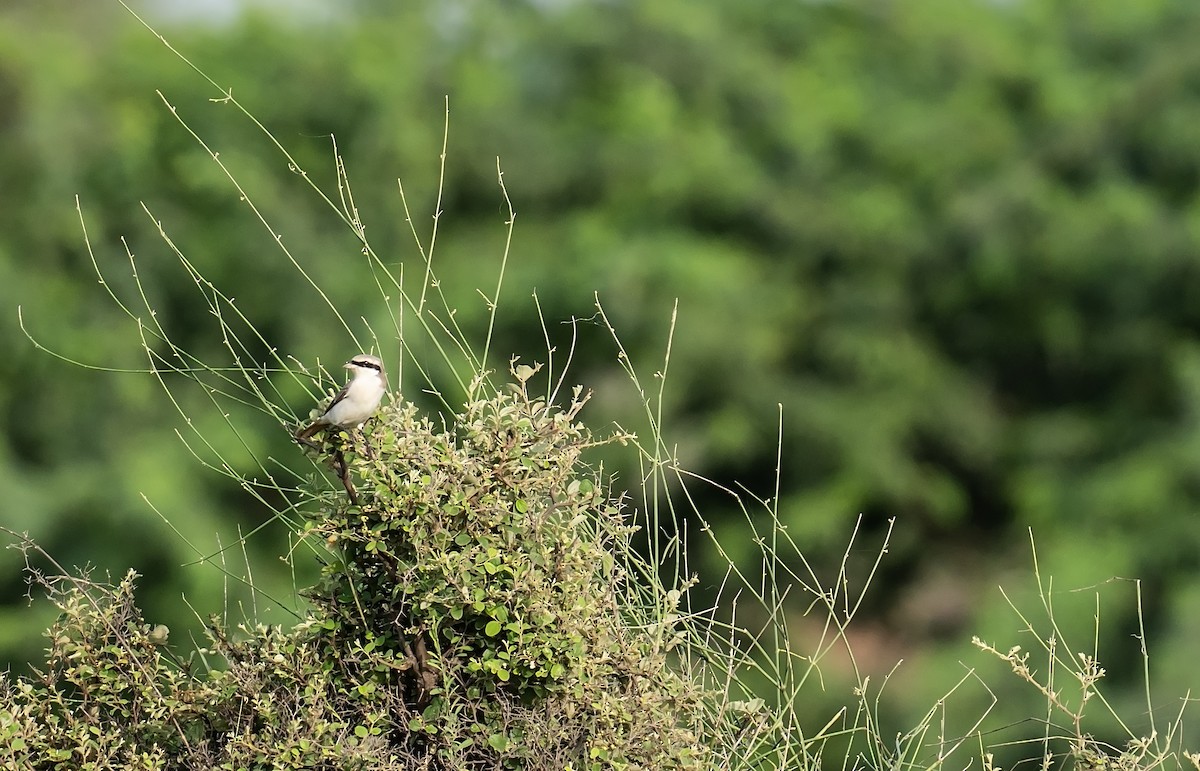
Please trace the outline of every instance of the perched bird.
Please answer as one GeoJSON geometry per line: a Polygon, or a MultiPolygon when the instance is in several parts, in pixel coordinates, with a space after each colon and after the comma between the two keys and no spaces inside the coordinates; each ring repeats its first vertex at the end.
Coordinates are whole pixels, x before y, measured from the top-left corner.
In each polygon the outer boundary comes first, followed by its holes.
{"type": "Polygon", "coordinates": [[[373,355],[359,354],[343,365],[353,373],[351,378],[330,403],[323,414],[296,435],[296,440],[305,441],[319,431],[331,428],[353,428],[364,422],[376,411],[387,388],[387,382],[381,360],[373,355]]]}

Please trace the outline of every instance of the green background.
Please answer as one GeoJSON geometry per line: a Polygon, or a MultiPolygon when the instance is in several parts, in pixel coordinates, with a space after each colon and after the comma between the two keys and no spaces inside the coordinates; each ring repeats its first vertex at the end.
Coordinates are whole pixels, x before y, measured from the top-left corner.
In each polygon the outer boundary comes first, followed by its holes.
{"type": "MultiPolygon", "coordinates": [[[[1155,705],[1173,713],[1198,676],[1193,652],[1200,615],[1200,196],[1200,4],[1161,0],[829,2],[607,2],[316,3],[306,14],[250,13],[225,23],[163,23],[168,40],[260,119],[326,193],[336,197],[333,134],[375,251],[412,281],[422,269],[395,183],[401,177],[417,229],[427,238],[436,195],[446,97],[450,100],[449,141],[436,267],[462,327],[480,338],[488,316],[476,289],[492,292],[507,233],[496,157],[518,214],[491,362],[545,360],[533,291],[561,352],[568,346],[570,317],[591,318],[597,292],[645,381],[661,367],[674,303],[679,302],[666,397],[666,438],[688,469],[771,496],[780,448],[780,516],[815,565],[831,578],[861,516],[852,566],[859,576],[895,520],[887,555],[849,638],[876,685],[903,658],[881,700],[886,734],[905,730],[972,667],[1000,698],[994,725],[1042,715],[1041,697],[969,645],[971,637],[1035,648],[998,587],[1037,617],[1030,531],[1068,643],[1099,656],[1131,729],[1148,730],[1139,653],[1139,586],[1155,705]]],[[[167,108],[156,89],[232,170],[276,231],[335,304],[383,329],[388,318],[354,236],[241,114],[116,3],[8,2],[0,13],[0,367],[0,525],[29,533],[64,565],[140,571],[147,618],[170,624],[180,644],[214,610],[287,622],[287,615],[205,567],[172,527],[209,552],[263,523],[270,513],[226,478],[199,465],[174,433],[184,423],[152,377],[80,369],[38,351],[17,326],[17,305],[36,340],[63,355],[102,367],[144,367],[138,332],[97,283],[74,208],[78,194],[97,257],[113,291],[133,296],[124,236],[161,321],[187,350],[218,364],[225,355],[204,301],[141,207],[143,202],[185,255],[242,307],[277,348],[304,361],[341,362],[353,345],[209,157],[167,108]]],[[[597,391],[586,417],[597,430],[637,421],[638,406],[602,327],[584,321],[570,378],[597,391]]],[[[36,659],[50,610],[27,600],[18,553],[0,555],[0,657],[20,669],[36,659]]],[[[229,566],[282,597],[314,575],[312,564],[284,565],[289,531],[273,524],[229,554],[229,566]]],[[[743,519],[722,495],[699,500],[727,549],[752,572],[756,563],[743,519]]],[[[230,450],[248,474],[254,456],[294,457],[284,431],[246,414],[250,447],[230,450]]],[[[852,696],[844,663],[829,659],[824,689],[811,689],[814,730],[852,696]]],[[[700,597],[715,590],[724,570],[702,537],[691,540],[700,597]]],[[[219,436],[226,422],[199,393],[185,404],[202,430],[219,436]]],[[[988,691],[973,681],[955,693],[967,714],[988,704],[988,691]]],[[[614,456],[626,486],[637,485],[637,467],[614,456]]],[[[303,415],[313,396],[297,388],[293,410],[303,415]]],[[[796,636],[813,632],[796,602],[796,636]]]]}

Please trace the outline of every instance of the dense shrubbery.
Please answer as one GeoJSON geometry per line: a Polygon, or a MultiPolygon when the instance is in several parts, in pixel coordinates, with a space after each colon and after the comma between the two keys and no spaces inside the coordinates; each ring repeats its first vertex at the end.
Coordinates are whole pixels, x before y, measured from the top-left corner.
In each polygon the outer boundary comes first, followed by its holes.
{"type": "Polygon", "coordinates": [[[450,428],[440,428],[405,401],[385,408],[367,436],[331,438],[333,452],[346,461],[358,504],[339,489],[325,496],[326,506],[306,534],[327,544],[330,552],[306,619],[291,629],[259,626],[230,631],[213,619],[208,649],[184,668],[164,651],[165,630],[146,624],[133,601],[134,575],[112,588],[61,578],[45,583],[62,615],[50,632],[49,660],[35,678],[0,679],[0,764],[7,768],[137,769],[268,768],[389,769],[709,769],[713,761],[702,719],[715,700],[690,678],[669,666],[668,651],[679,640],[653,590],[626,584],[629,528],[618,501],[578,456],[593,440],[575,418],[584,401],[579,392],[565,411],[528,397],[522,385],[513,392],[471,402],[450,428]]]}

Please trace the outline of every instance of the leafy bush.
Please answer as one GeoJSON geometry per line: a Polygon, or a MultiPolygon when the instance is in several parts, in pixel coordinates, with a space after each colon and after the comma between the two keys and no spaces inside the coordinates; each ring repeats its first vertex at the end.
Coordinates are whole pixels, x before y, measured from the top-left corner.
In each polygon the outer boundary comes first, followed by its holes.
{"type": "Polygon", "coordinates": [[[576,418],[586,399],[577,388],[566,410],[529,397],[522,382],[511,391],[471,401],[448,428],[440,429],[408,402],[384,407],[369,434],[332,436],[322,454],[347,475],[347,491],[316,493],[326,505],[306,533],[331,547],[321,581],[307,592],[312,604],[310,615],[291,630],[256,626],[232,634],[213,619],[209,649],[224,665],[198,678],[163,654],[164,633],[145,624],[133,601],[133,573],[112,589],[58,578],[45,583],[63,615],[52,630],[48,666],[33,679],[0,680],[5,706],[0,712],[0,757],[8,768],[177,768],[704,769],[711,757],[698,732],[706,691],[671,667],[668,656],[677,632],[657,608],[630,602],[625,566],[632,530],[600,476],[580,462],[580,453],[594,442],[576,418]]]}
{"type": "Polygon", "coordinates": [[[41,581],[62,613],[47,633],[50,640],[45,666],[28,679],[0,675],[0,766],[5,768],[88,769],[159,769],[184,750],[204,720],[204,705],[195,701],[196,686],[190,677],[163,657],[164,630],[145,624],[133,600],[135,573],[131,573],[112,588],[95,584],[84,578],[69,580],[59,577],[41,581]]]}
{"type": "Polygon", "coordinates": [[[664,628],[649,633],[644,612],[623,602],[625,577],[617,555],[627,553],[630,529],[600,478],[579,464],[579,455],[593,440],[575,420],[586,399],[577,391],[565,411],[529,397],[522,384],[511,393],[469,403],[449,430],[440,430],[408,402],[385,408],[369,443],[355,447],[348,464],[361,480],[358,506],[334,494],[329,515],[312,529],[338,548],[342,558],[327,566],[321,583],[310,595],[322,621],[314,628],[331,656],[350,649],[360,653],[349,672],[357,688],[403,693],[405,702],[422,710],[407,726],[464,768],[477,766],[481,758],[522,759],[521,767],[591,767],[702,768],[704,754],[687,720],[695,712],[696,688],[668,668],[664,628]]]}

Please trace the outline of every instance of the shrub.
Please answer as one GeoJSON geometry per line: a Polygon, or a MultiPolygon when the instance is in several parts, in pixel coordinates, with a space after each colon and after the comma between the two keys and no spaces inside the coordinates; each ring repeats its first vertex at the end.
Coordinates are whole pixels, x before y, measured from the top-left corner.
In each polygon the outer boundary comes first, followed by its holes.
{"type": "Polygon", "coordinates": [[[519,380],[509,391],[473,400],[442,429],[404,400],[383,408],[367,433],[337,434],[319,451],[345,478],[346,492],[313,478],[322,509],[305,534],[325,541],[330,555],[319,583],[305,592],[312,605],[308,617],[290,630],[248,625],[232,632],[213,619],[205,655],[216,654],[225,665],[198,678],[163,655],[163,633],[145,623],[133,602],[133,573],[111,589],[84,582],[45,581],[62,614],[52,631],[47,667],[32,678],[0,679],[0,757],[6,767],[65,768],[594,769],[704,769],[712,757],[700,737],[706,691],[668,660],[675,631],[644,591],[630,588],[624,568],[633,531],[601,475],[581,462],[580,454],[595,441],[576,419],[587,398],[577,389],[565,410],[532,398],[519,380]]]}

